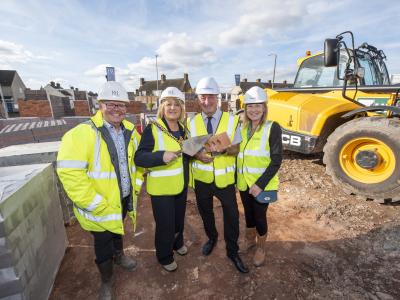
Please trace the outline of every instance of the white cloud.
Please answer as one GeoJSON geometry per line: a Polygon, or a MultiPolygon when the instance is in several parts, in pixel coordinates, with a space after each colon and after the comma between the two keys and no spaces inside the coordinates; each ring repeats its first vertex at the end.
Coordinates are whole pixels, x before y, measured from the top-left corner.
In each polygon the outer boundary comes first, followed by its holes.
{"type": "MultiPolygon", "coordinates": [[[[169,33],[165,42],[159,46],[156,52],[158,55],[157,64],[158,62],[159,71],[164,73],[169,72],[175,73],[175,72],[192,70],[205,65],[210,64],[216,61],[216,54],[213,48],[202,43],[195,41],[185,33],[169,33]]],[[[156,65],[155,57],[143,57],[140,61],[127,65],[131,71],[140,72],[141,75],[152,74],[155,72],[156,65]]]]}
{"type": "Polygon", "coordinates": [[[30,51],[23,49],[25,48],[21,45],[6,41],[0,40],[0,61],[5,62],[20,62],[25,63],[34,58],[34,56],[30,51]]]}
{"type": "Polygon", "coordinates": [[[256,43],[260,44],[260,40],[267,35],[274,36],[278,36],[279,33],[299,25],[306,16],[306,9],[300,1],[287,0],[285,1],[273,1],[268,4],[268,9],[264,9],[263,1],[246,2],[247,6],[239,19],[238,23],[230,28],[222,32],[219,36],[219,41],[222,46],[235,46],[247,43],[254,45],[256,43]]]}
{"type": "MultiPolygon", "coordinates": [[[[90,78],[91,81],[95,83],[95,86],[99,86],[105,82],[106,67],[114,67],[116,75],[116,80],[122,83],[125,87],[129,87],[136,86],[138,82],[138,75],[128,68],[124,68],[113,66],[110,64],[100,64],[84,72],[85,76],[90,78]]],[[[132,87],[127,89],[132,90],[132,87]]]]}
{"type": "Polygon", "coordinates": [[[41,55],[35,55],[30,51],[25,49],[22,45],[7,41],[0,40],[0,64],[9,66],[10,63],[26,63],[33,60],[38,60],[49,59],[49,57],[41,55]]]}
{"type": "MultiPolygon", "coordinates": [[[[329,28],[332,29],[332,25],[340,25],[333,21],[339,17],[348,16],[341,13],[336,15],[336,12],[349,6],[345,1],[340,0],[330,3],[323,0],[296,0],[268,1],[267,6],[265,0],[243,0],[238,5],[238,17],[236,23],[232,22],[219,35],[219,45],[227,47],[243,46],[247,44],[251,47],[259,46],[281,41],[288,38],[293,39],[292,33],[297,34],[302,31],[301,37],[312,37],[319,33],[319,29],[324,28],[329,24],[329,28]]],[[[342,22],[339,27],[343,27],[342,22]]],[[[324,30],[325,35],[327,30],[324,30]]]]}

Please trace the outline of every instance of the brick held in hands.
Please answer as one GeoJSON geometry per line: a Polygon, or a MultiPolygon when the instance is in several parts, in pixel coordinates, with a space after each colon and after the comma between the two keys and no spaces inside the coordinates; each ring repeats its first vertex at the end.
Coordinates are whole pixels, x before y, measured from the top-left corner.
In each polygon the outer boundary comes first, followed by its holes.
{"type": "Polygon", "coordinates": [[[231,146],[231,141],[229,137],[226,132],[222,132],[224,133],[221,133],[211,137],[206,143],[205,146],[206,151],[209,152],[213,152],[211,151],[212,145],[217,152],[222,152],[231,146]]]}

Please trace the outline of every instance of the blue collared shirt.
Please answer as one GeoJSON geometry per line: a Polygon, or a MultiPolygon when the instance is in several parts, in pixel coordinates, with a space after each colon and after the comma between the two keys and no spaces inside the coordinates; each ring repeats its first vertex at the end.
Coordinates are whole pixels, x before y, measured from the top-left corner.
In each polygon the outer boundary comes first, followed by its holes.
{"type": "Polygon", "coordinates": [[[126,152],[125,148],[125,144],[124,133],[125,129],[122,124],[118,133],[113,125],[104,120],[104,125],[109,132],[113,140],[115,147],[117,151],[119,167],[119,171],[120,175],[122,192],[122,197],[126,197],[130,194],[131,186],[130,177],[129,172],[126,152]]]}
{"type": "MultiPolygon", "coordinates": [[[[219,107],[216,111],[211,118],[211,122],[213,130],[213,134],[215,134],[216,131],[221,117],[222,116],[222,112],[219,107]]],[[[240,126],[237,126],[232,144],[233,145],[239,144],[242,140],[240,129],[240,126]]],[[[207,128],[208,118],[208,116],[203,112],[201,112],[202,117],[206,128],[207,128]]]]}

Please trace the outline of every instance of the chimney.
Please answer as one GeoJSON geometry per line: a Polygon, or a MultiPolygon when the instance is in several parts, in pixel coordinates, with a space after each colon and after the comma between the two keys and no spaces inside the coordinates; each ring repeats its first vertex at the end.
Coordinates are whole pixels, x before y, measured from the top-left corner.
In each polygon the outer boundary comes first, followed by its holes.
{"type": "Polygon", "coordinates": [[[287,85],[287,80],[284,80],[283,83],[285,85],[287,85]]]}
{"type": "Polygon", "coordinates": [[[60,83],[57,83],[56,86],[57,89],[60,89],[61,88],[60,83]]]}
{"type": "Polygon", "coordinates": [[[163,84],[166,80],[166,75],[165,74],[161,74],[161,81],[163,84]]]}
{"type": "Polygon", "coordinates": [[[75,88],[75,91],[78,91],[78,88],[75,88]]]}
{"type": "Polygon", "coordinates": [[[185,83],[189,82],[188,78],[188,74],[186,73],[184,73],[184,81],[185,83]]]}
{"type": "Polygon", "coordinates": [[[135,95],[138,96],[139,96],[139,89],[136,89],[135,95]]]}
{"type": "Polygon", "coordinates": [[[260,83],[261,81],[261,79],[259,78],[255,80],[257,81],[255,82],[260,83]]]}
{"type": "Polygon", "coordinates": [[[140,86],[143,86],[145,82],[144,78],[140,78],[140,86]]]}
{"type": "Polygon", "coordinates": [[[53,81],[50,82],[51,87],[55,87],[55,82],[53,81]]]}
{"type": "Polygon", "coordinates": [[[268,83],[271,84],[272,84],[272,80],[268,80],[268,83]]]}
{"type": "Polygon", "coordinates": [[[247,82],[247,78],[244,78],[243,81],[246,82],[247,82]]]}

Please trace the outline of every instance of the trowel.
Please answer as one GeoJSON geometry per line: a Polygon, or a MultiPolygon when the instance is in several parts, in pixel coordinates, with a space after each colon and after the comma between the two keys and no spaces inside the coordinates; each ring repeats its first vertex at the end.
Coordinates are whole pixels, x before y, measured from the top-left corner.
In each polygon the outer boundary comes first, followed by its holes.
{"type": "Polygon", "coordinates": [[[186,139],[183,143],[182,148],[182,152],[190,156],[193,156],[203,148],[205,144],[212,135],[210,134],[206,134],[208,135],[203,135],[190,138],[186,139]]]}

